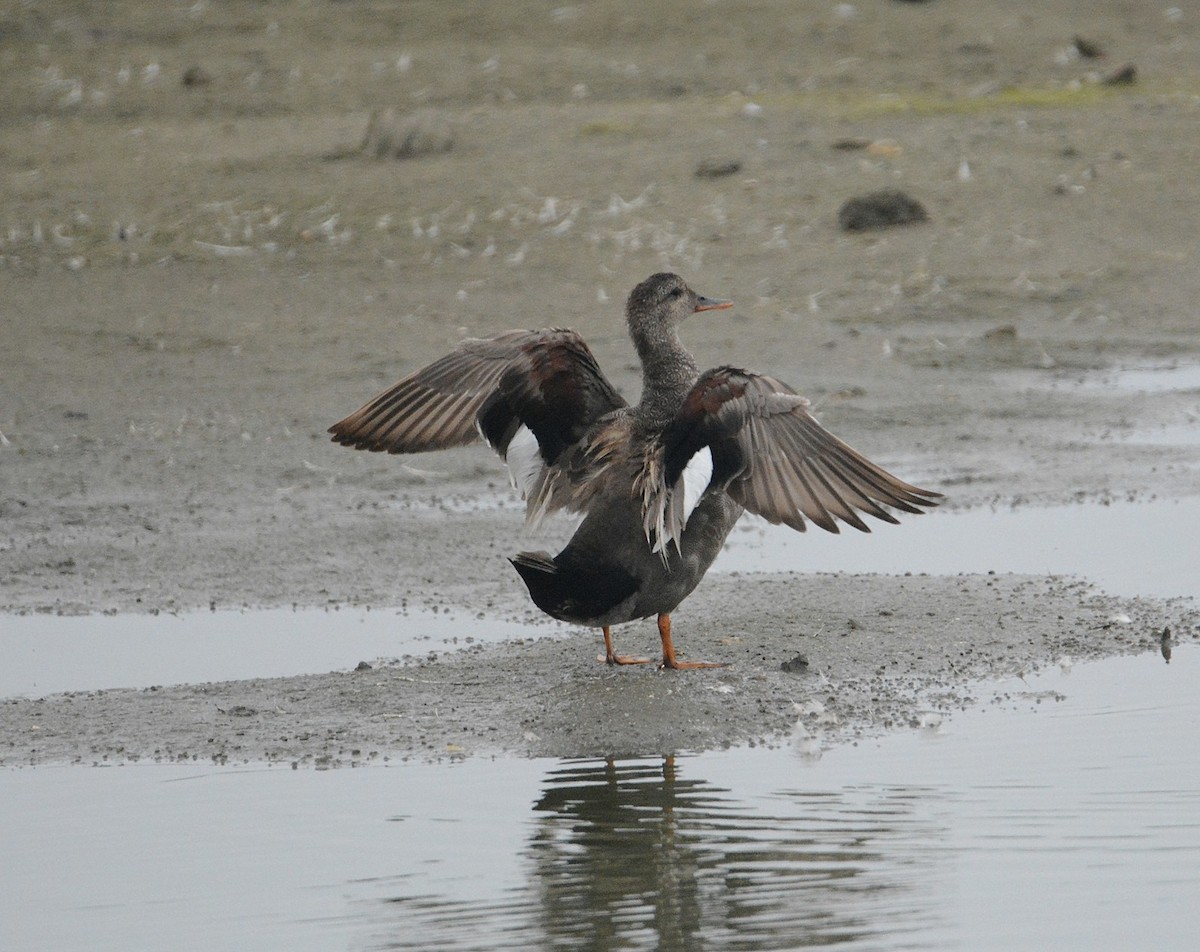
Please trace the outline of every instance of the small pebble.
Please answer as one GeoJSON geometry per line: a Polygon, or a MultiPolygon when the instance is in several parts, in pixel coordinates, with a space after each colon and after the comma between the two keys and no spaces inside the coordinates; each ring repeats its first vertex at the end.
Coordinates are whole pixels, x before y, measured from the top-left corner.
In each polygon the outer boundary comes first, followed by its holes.
{"type": "Polygon", "coordinates": [[[1102,83],[1109,86],[1132,85],[1136,82],[1136,77],[1137,71],[1134,64],[1125,64],[1103,79],[1102,83]]]}
{"type": "Polygon", "coordinates": [[[996,327],[985,332],[983,336],[985,340],[993,343],[1000,342],[1009,342],[1014,341],[1018,338],[1017,328],[1011,324],[1007,324],[996,327]]]}
{"type": "Polygon", "coordinates": [[[718,160],[705,160],[698,163],[694,175],[699,178],[718,178],[725,177],[735,174],[741,170],[742,166],[741,162],[737,160],[722,161],[718,160]]]}
{"type": "Polygon", "coordinates": [[[198,65],[191,65],[183,73],[181,79],[182,85],[186,88],[192,88],[209,85],[213,79],[208,72],[202,67],[198,65]]]}
{"type": "Polygon", "coordinates": [[[787,661],[781,663],[781,670],[788,673],[802,673],[808,670],[809,664],[808,660],[804,654],[799,654],[787,661]]]}

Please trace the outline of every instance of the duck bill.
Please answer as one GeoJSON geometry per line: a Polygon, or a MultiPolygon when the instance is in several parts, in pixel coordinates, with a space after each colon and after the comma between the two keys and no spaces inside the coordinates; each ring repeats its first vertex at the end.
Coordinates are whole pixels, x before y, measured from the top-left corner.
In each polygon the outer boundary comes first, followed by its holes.
{"type": "Polygon", "coordinates": [[[701,296],[698,296],[694,310],[694,312],[699,312],[713,310],[722,310],[731,308],[733,305],[733,301],[713,299],[701,296]]]}

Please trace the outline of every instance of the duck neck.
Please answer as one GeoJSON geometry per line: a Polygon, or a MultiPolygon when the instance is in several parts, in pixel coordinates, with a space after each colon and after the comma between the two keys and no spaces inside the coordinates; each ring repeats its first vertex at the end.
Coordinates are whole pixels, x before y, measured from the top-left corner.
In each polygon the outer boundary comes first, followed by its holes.
{"type": "Polygon", "coordinates": [[[642,365],[643,375],[643,388],[640,402],[636,411],[641,422],[648,427],[663,427],[672,419],[697,378],[698,373],[694,358],[684,347],[673,326],[656,328],[653,334],[634,334],[634,342],[642,365]]]}

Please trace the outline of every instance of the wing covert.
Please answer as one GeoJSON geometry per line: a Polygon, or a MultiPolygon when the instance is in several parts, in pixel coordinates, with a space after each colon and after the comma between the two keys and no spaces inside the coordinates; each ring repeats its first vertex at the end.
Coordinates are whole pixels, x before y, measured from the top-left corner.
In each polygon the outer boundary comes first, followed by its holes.
{"type": "Polygon", "coordinates": [[[536,438],[542,459],[549,466],[603,414],[625,403],[602,373],[585,342],[574,331],[553,329],[540,331],[513,330],[490,339],[467,339],[450,353],[404,378],[328,429],[336,443],[361,449],[392,453],[416,453],[467,445],[481,436],[504,457],[520,425],[526,425],[536,438]]]}
{"type": "Polygon", "coordinates": [[[529,344],[537,338],[538,332],[514,330],[490,339],[469,339],[462,342],[455,350],[413,373],[381,392],[356,411],[329,428],[333,441],[343,445],[374,452],[415,453],[466,445],[479,438],[475,417],[496,389],[501,377],[529,344]]]}
{"type": "Polygon", "coordinates": [[[720,367],[702,374],[662,437],[664,486],[673,487],[688,462],[704,445],[712,448],[713,481],[748,509],[776,524],[783,523],[803,532],[808,520],[828,531],[837,533],[841,522],[863,531],[871,531],[859,513],[893,523],[898,521],[888,508],[915,514],[935,505],[941,494],[910,485],[884,470],[822,427],[810,412],[808,401],[774,378],[731,367],[720,367]]]}

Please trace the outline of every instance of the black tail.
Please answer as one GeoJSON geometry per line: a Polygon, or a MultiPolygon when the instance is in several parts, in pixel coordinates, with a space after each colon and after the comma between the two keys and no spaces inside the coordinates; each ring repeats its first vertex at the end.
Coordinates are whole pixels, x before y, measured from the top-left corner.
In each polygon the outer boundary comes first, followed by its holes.
{"type": "Polygon", "coordinates": [[[511,558],[511,562],[524,581],[535,604],[548,615],[561,620],[590,625],[637,590],[637,580],[620,569],[603,566],[582,567],[571,564],[561,556],[554,558],[545,552],[522,552],[511,558]]]}

